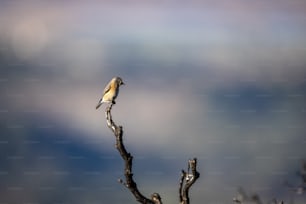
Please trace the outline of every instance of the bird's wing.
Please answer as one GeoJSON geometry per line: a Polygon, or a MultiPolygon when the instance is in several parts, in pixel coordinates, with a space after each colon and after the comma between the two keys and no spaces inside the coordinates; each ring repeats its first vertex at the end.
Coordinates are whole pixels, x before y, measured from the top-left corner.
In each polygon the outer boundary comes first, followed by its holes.
{"type": "Polygon", "coordinates": [[[111,87],[111,83],[110,81],[104,89],[103,94],[103,95],[109,91],[111,87]]]}

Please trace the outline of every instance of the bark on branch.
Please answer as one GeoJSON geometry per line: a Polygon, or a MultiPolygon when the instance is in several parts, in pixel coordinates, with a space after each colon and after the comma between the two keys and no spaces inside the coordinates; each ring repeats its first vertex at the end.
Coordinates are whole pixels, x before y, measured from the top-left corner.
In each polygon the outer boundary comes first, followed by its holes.
{"type": "Polygon", "coordinates": [[[155,193],[152,194],[150,199],[144,196],[139,190],[136,183],[133,178],[132,168],[133,156],[128,152],[127,151],[123,143],[122,137],[123,135],[123,131],[122,126],[117,126],[113,120],[112,119],[111,110],[114,104],[110,104],[106,109],[105,114],[108,127],[111,129],[115,136],[116,140],[116,144],[115,146],[124,161],[125,165],[124,169],[125,181],[121,180],[119,180],[119,182],[129,189],[132,194],[133,194],[137,201],[143,204],[160,204],[162,203],[159,194],[155,193]]]}
{"type": "Polygon", "coordinates": [[[188,169],[186,173],[183,169],[182,172],[180,181],[179,194],[180,204],[188,204],[190,203],[189,192],[190,187],[193,185],[200,176],[200,174],[201,173],[197,172],[197,160],[195,157],[194,159],[190,159],[188,162],[188,169]]]}
{"type": "MultiPolygon", "coordinates": [[[[114,134],[116,141],[115,146],[124,161],[124,168],[125,182],[121,179],[118,181],[121,183],[127,188],[128,188],[138,202],[144,204],[162,204],[161,198],[158,193],[153,193],[150,198],[145,197],[139,190],[136,183],[133,178],[132,166],[133,162],[133,157],[126,149],[123,143],[122,136],[123,138],[123,131],[122,126],[116,125],[112,118],[111,111],[114,104],[112,103],[105,109],[105,114],[107,125],[114,134]]],[[[180,194],[179,198],[180,200],[180,204],[189,204],[189,195],[188,193],[190,188],[195,182],[199,178],[199,174],[196,169],[197,162],[195,158],[188,161],[188,170],[187,174],[183,169],[182,174],[180,182],[180,194]]]]}

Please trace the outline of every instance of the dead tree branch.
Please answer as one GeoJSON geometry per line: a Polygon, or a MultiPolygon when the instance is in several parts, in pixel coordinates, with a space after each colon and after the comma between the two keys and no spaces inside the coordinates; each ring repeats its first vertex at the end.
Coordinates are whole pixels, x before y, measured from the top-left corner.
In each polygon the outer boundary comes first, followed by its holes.
{"type": "MultiPolygon", "coordinates": [[[[115,138],[116,138],[116,142],[115,146],[125,163],[124,168],[125,182],[121,179],[118,181],[130,190],[131,193],[133,194],[137,201],[143,204],[162,204],[161,198],[158,193],[153,193],[150,198],[145,197],[139,190],[136,183],[133,178],[132,167],[133,157],[126,149],[123,143],[123,130],[122,126],[117,126],[113,120],[111,114],[111,110],[114,104],[112,103],[105,109],[105,114],[107,125],[114,134],[115,138]]],[[[189,188],[193,185],[200,175],[196,168],[197,166],[197,162],[196,158],[188,160],[188,170],[186,173],[183,169],[179,189],[180,193],[179,197],[180,201],[180,204],[189,204],[189,188]]]]}
{"type": "Polygon", "coordinates": [[[183,169],[182,171],[179,188],[179,194],[180,204],[188,204],[190,203],[189,192],[190,187],[193,185],[200,176],[200,175],[199,171],[198,173],[196,168],[197,166],[197,160],[195,157],[194,159],[190,159],[188,162],[188,169],[186,173],[183,169]]]}
{"type": "Polygon", "coordinates": [[[132,194],[133,194],[137,201],[143,204],[160,204],[162,203],[159,194],[155,193],[152,194],[150,199],[144,196],[139,190],[136,183],[133,178],[132,168],[133,156],[128,152],[127,151],[123,143],[122,137],[123,135],[123,131],[122,126],[117,126],[113,120],[112,119],[111,111],[113,104],[110,104],[106,109],[105,114],[108,127],[111,129],[115,136],[116,140],[116,144],[115,146],[125,163],[124,172],[125,177],[125,181],[124,181],[120,179],[119,182],[129,189],[132,194]]]}

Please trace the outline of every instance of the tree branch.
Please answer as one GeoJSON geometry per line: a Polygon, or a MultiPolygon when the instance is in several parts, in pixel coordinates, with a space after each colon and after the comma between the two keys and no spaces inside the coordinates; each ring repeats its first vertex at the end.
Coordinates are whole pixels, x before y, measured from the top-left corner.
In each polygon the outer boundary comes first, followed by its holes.
{"type": "MultiPolygon", "coordinates": [[[[129,189],[132,194],[133,194],[137,201],[143,204],[162,204],[161,198],[158,193],[153,193],[150,199],[144,196],[139,190],[136,183],[133,178],[132,167],[133,158],[131,154],[127,151],[123,143],[122,136],[123,138],[123,131],[122,126],[117,126],[113,120],[111,114],[111,110],[114,104],[115,103],[111,103],[105,110],[105,114],[107,125],[114,134],[116,140],[116,144],[115,146],[124,161],[125,165],[124,169],[125,181],[119,178],[119,182],[129,189]]],[[[189,204],[189,189],[196,181],[200,176],[199,172],[197,172],[197,159],[196,158],[188,160],[188,171],[186,172],[182,170],[181,180],[180,178],[179,194],[180,204],[189,204]]]]}
{"type": "Polygon", "coordinates": [[[188,162],[188,169],[186,173],[183,169],[182,171],[179,188],[179,194],[180,204],[188,204],[190,203],[189,194],[189,190],[190,188],[196,181],[200,176],[200,175],[199,171],[198,173],[196,168],[197,166],[197,160],[195,157],[194,159],[190,159],[188,162]]]}
{"type": "Polygon", "coordinates": [[[114,104],[112,103],[106,108],[105,113],[107,124],[107,125],[111,130],[114,134],[116,139],[116,144],[115,146],[124,161],[125,165],[124,169],[125,181],[124,181],[120,179],[119,182],[129,189],[132,194],[133,194],[137,201],[143,204],[162,204],[161,199],[158,193],[154,193],[151,195],[151,199],[148,198],[141,194],[137,187],[137,185],[133,178],[132,167],[133,158],[131,154],[127,151],[123,143],[122,137],[123,135],[123,131],[122,126],[117,126],[113,120],[112,119],[111,111],[112,107],[114,104]]]}

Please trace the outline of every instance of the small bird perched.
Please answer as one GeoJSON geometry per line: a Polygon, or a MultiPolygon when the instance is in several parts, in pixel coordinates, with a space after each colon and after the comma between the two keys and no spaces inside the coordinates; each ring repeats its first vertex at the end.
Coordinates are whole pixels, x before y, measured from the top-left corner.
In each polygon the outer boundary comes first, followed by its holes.
{"type": "Polygon", "coordinates": [[[96,107],[97,110],[103,103],[110,103],[115,104],[115,100],[119,92],[119,87],[122,85],[124,85],[124,83],[120,77],[114,77],[107,85],[104,90],[103,93],[102,97],[99,101],[96,107]]]}

